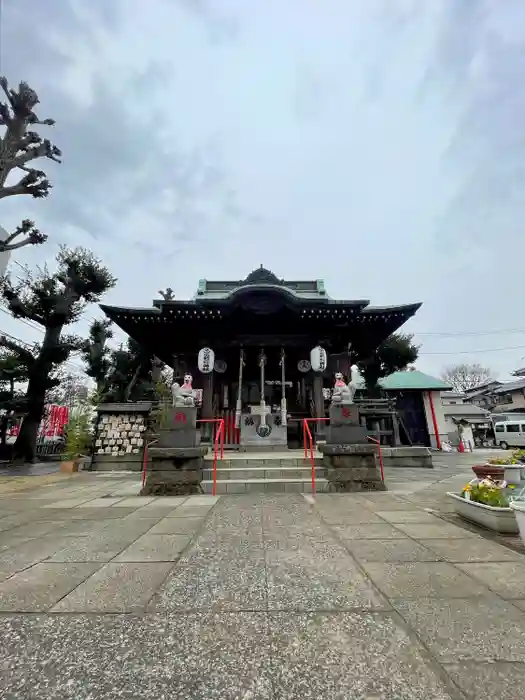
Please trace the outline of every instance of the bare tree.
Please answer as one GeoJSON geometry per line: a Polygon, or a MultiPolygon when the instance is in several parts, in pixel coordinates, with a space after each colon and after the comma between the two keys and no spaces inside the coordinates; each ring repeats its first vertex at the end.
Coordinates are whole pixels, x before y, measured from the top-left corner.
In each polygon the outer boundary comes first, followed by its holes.
{"type": "Polygon", "coordinates": [[[493,378],[490,369],[477,364],[459,364],[447,367],[442,372],[441,377],[445,382],[451,385],[456,392],[461,393],[485,384],[493,378]]]}
{"type": "MultiPolygon", "coordinates": [[[[47,139],[44,139],[36,132],[28,128],[34,125],[54,126],[55,122],[51,119],[40,120],[33,110],[39,102],[38,94],[24,82],[20,83],[17,90],[9,88],[7,79],[0,76],[0,87],[7,98],[7,102],[0,102],[0,125],[5,127],[5,131],[0,140],[0,199],[20,195],[29,195],[35,198],[42,198],[48,196],[51,185],[44,171],[29,166],[31,162],[40,158],[46,158],[60,163],[61,151],[47,139]],[[10,174],[21,170],[19,180],[8,186],[7,181],[10,174]]],[[[46,234],[40,232],[32,221],[26,219],[0,243],[0,252],[9,251],[28,245],[42,244],[47,238],[46,234]]]]}

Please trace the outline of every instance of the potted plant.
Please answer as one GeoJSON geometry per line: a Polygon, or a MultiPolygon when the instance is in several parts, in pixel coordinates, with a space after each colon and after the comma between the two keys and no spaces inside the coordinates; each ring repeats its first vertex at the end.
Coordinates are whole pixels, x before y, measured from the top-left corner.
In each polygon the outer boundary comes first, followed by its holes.
{"type": "Polygon", "coordinates": [[[488,465],[497,465],[503,469],[503,478],[507,483],[517,485],[523,480],[524,476],[525,468],[521,460],[523,451],[514,451],[509,457],[495,458],[488,461],[488,465]]]}
{"type": "Polygon", "coordinates": [[[496,481],[502,480],[504,475],[504,468],[497,460],[493,459],[484,464],[472,466],[472,469],[478,479],[490,478],[496,481]]]}
{"type": "Polygon", "coordinates": [[[461,494],[450,493],[446,494],[454,500],[456,513],[461,517],[482,526],[500,533],[513,534],[519,532],[514,511],[510,506],[509,502],[514,486],[504,481],[497,481],[487,478],[481,480],[476,478],[464,487],[461,494]]]}
{"type": "Polygon", "coordinates": [[[87,409],[83,409],[74,413],[70,418],[66,427],[65,458],[61,464],[61,471],[69,473],[78,472],[80,462],[82,457],[88,453],[91,447],[92,437],[91,425],[92,423],[91,415],[87,409]]]}
{"type": "Polygon", "coordinates": [[[509,504],[515,515],[521,539],[525,545],[525,496],[524,498],[525,490],[525,486],[515,498],[510,500],[509,504]]]}

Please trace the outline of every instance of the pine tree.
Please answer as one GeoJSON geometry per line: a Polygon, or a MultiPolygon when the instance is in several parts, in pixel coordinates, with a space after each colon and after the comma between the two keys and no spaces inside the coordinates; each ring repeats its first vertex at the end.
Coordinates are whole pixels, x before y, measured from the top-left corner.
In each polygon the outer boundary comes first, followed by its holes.
{"type": "Polygon", "coordinates": [[[34,353],[13,341],[4,337],[0,338],[0,345],[16,351],[28,363],[28,382],[26,394],[26,414],[12,454],[15,461],[34,461],[36,454],[36,445],[39,426],[44,413],[46,396],[58,367],[66,361],[72,352],[82,350],[84,341],[75,336],[64,334],[64,328],[78,320],[88,303],[97,302],[105,291],[109,290],[117,282],[105,266],[90,252],[82,248],[70,249],[62,247],[57,257],[57,270],[52,273],[45,267],[34,276],[29,273],[26,280],[14,286],[8,276],[0,283],[0,293],[9,307],[14,317],[30,320],[40,325],[44,331],[43,341],[34,353]]]}

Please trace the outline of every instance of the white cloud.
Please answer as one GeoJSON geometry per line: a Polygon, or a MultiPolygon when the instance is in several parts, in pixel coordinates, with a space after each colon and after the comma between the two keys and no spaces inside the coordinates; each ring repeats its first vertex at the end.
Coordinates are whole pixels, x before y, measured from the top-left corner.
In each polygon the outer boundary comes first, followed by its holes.
{"type": "MultiPolygon", "coordinates": [[[[120,279],[108,302],[148,305],[159,287],[172,286],[179,298],[193,294],[199,277],[240,278],[261,263],[288,277],[324,278],[330,295],[343,298],[369,298],[376,304],[423,301],[423,307],[408,327],[416,332],[467,331],[520,328],[521,264],[525,246],[521,232],[524,211],[522,114],[525,104],[520,90],[525,26],[522,6],[485,0],[374,1],[282,2],[123,0],[119,2],[47,0],[44,14],[39,0],[21,0],[4,10],[3,69],[11,80],[28,79],[41,94],[42,112],[57,119],[56,141],[64,149],[64,163],[53,177],[56,187],[47,202],[3,204],[2,224],[8,227],[28,209],[55,242],[90,245],[120,279]],[[37,18],[31,25],[25,20],[29,12],[37,18]]],[[[525,345],[525,333],[443,338],[422,335],[424,353],[525,345]]],[[[485,362],[504,374],[518,364],[525,350],[459,357],[485,362]]],[[[420,367],[435,374],[454,356],[424,355],[420,367]]],[[[20,253],[16,258],[33,262],[54,253],[53,242],[44,247],[20,253]]]]}

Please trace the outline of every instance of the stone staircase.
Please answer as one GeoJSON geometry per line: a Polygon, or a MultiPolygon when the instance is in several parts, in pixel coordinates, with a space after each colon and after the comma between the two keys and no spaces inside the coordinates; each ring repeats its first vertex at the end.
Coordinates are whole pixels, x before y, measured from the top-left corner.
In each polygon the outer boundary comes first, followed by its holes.
{"type": "MultiPolygon", "coordinates": [[[[312,493],[312,472],[310,459],[305,459],[301,457],[273,458],[269,457],[259,458],[254,454],[244,458],[224,459],[217,462],[217,494],[274,493],[312,493]]],[[[204,493],[212,493],[213,483],[213,461],[206,458],[202,484],[204,493]]],[[[323,492],[327,490],[327,481],[323,476],[322,457],[315,457],[316,485],[316,492],[323,492]]]]}

